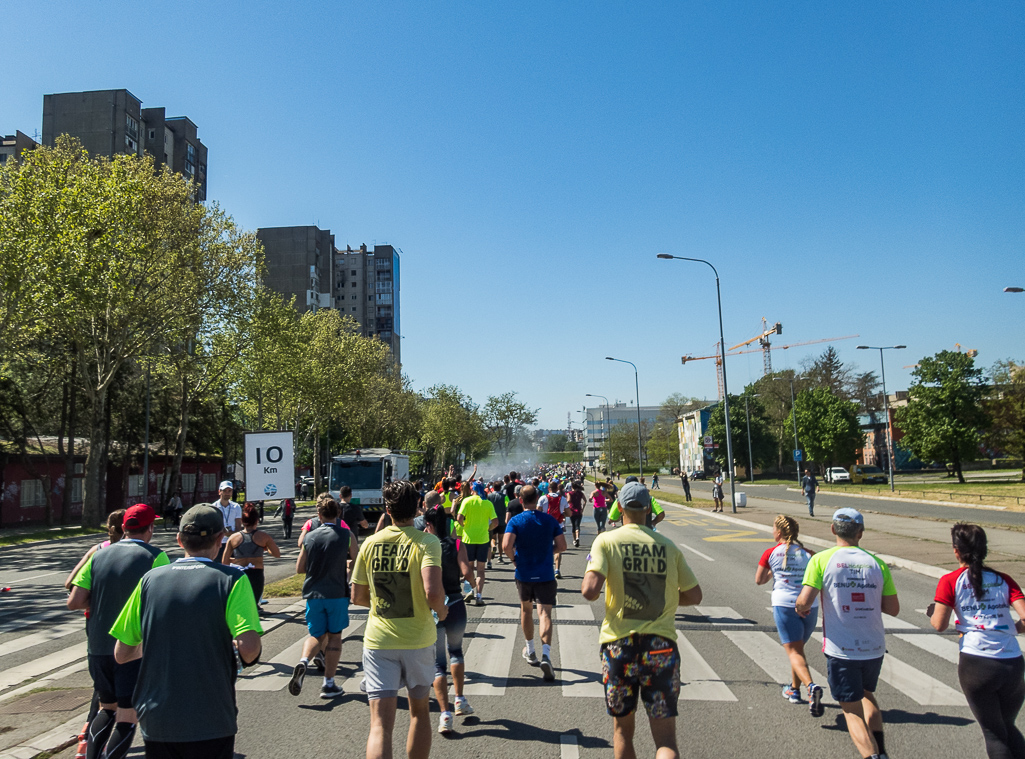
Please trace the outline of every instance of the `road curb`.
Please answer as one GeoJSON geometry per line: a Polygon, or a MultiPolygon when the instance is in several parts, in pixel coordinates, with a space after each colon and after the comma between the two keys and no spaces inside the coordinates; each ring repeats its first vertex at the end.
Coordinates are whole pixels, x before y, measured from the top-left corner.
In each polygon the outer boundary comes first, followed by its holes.
{"type": "Polygon", "coordinates": [[[0,752],[0,759],[31,759],[41,753],[55,753],[69,747],[77,741],[82,726],[88,718],[88,711],[75,717],[39,736],[27,740],[20,744],[0,752]]]}
{"type": "MultiPolygon", "coordinates": [[[[891,566],[894,566],[936,579],[948,574],[949,570],[896,556],[884,554],[874,554],[891,566]]],[[[771,534],[774,531],[772,527],[758,523],[752,522],[723,514],[713,513],[691,507],[673,503],[674,506],[698,514],[771,534]]],[[[802,541],[821,548],[829,548],[835,546],[835,542],[833,542],[809,536],[802,538],[802,541]]]]}

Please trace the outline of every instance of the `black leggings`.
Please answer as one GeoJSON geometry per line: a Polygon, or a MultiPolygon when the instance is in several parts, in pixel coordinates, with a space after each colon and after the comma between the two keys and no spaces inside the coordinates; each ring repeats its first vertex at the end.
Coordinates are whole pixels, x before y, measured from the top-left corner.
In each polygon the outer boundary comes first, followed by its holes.
{"type": "Polygon", "coordinates": [[[574,533],[579,532],[581,525],[582,518],[583,514],[570,515],[571,528],[574,533]]]}
{"type": "Polygon", "coordinates": [[[249,568],[244,571],[250,582],[258,608],[261,600],[265,582],[264,568],[249,568]]]}
{"type": "Polygon", "coordinates": [[[959,681],[971,709],[982,730],[989,759],[1025,759],[1025,738],[1015,725],[1015,720],[1025,700],[1025,658],[1001,659],[961,653],[958,666],[959,681]]]}

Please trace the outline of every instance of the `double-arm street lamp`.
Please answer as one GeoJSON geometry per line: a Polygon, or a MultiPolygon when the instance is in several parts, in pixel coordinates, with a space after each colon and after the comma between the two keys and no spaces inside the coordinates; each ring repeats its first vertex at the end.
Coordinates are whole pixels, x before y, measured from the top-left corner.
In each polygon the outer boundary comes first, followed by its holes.
{"type": "Polygon", "coordinates": [[[676,256],[665,253],[659,253],[656,257],[667,260],[680,260],[703,263],[711,268],[715,274],[720,335],[721,364],[723,381],[724,407],[724,416],[726,431],[727,453],[727,469],[730,485],[732,512],[737,512],[734,482],[734,465],[730,421],[729,399],[726,364],[726,351],[723,330],[720,285],[719,275],[715,267],[708,260],[676,256]]]}
{"type": "Polygon", "coordinates": [[[602,424],[602,431],[603,441],[606,445],[607,455],[607,459],[606,463],[611,474],[611,443],[605,429],[606,421],[609,425],[609,433],[610,435],[611,423],[608,419],[608,398],[599,394],[585,394],[585,397],[601,397],[604,401],[604,412],[602,424]]]}
{"type": "Polygon", "coordinates": [[[639,398],[639,393],[638,374],[636,365],[629,361],[606,356],[606,360],[614,361],[629,364],[635,369],[635,386],[637,410],[638,432],[638,456],[639,474],[643,478],[643,458],[641,428],[641,420],[639,398]]]}
{"type": "Polygon", "coordinates": [[[884,404],[884,411],[886,422],[887,455],[888,463],[889,482],[892,493],[895,488],[893,478],[893,449],[891,427],[885,383],[885,367],[883,357],[883,351],[889,349],[905,349],[907,345],[885,346],[881,347],[875,346],[856,346],[860,350],[879,350],[880,354],[882,388],[884,404]]]}

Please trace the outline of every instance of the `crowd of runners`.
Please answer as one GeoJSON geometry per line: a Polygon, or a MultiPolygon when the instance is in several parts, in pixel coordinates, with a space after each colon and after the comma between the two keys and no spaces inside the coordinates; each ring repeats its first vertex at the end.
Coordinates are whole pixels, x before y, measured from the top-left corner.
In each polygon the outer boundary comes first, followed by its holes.
{"type": "MultiPolygon", "coordinates": [[[[558,675],[550,657],[562,554],[580,544],[580,526],[589,503],[598,535],[589,549],[581,587],[561,589],[606,605],[597,648],[617,759],[632,757],[637,706],[643,703],[659,759],[677,758],[676,721],[681,678],[676,622],[677,607],[701,603],[702,589],[678,547],[657,530],[666,513],[642,480],[629,476],[619,489],[610,478],[590,485],[575,468],[542,467],[526,476],[513,471],[498,478],[461,478],[452,470],[435,484],[392,481],[383,488],[385,512],[375,528],[346,489],[317,498],[317,515],[301,527],[296,572],[302,575],[308,635],[288,684],[290,694],[301,695],[310,666],[323,673],[319,697],[332,700],[343,693],[334,680],[351,606],[367,607],[360,687],[369,702],[368,759],[393,756],[393,734],[400,690],[407,692],[410,725],[405,748],[408,757],[428,757],[434,730],[429,709],[432,695],[441,710],[436,732],[452,733],[457,718],[475,713],[464,693],[463,643],[468,607],[488,604],[487,574],[496,562],[513,566],[524,638],[523,659],[551,682],[558,675]]],[[[139,724],[148,758],[231,759],[237,727],[234,687],[237,676],[261,658],[260,606],[264,555],[281,556],[272,536],[260,529],[257,511],[233,502],[230,482],[224,482],[217,503],[195,505],[181,516],[177,541],[185,556],[174,562],[150,543],[156,514],[143,503],[111,515],[109,540],[90,550],[68,578],[68,607],[87,611],[89,668],[95,690],[93,709],[79,745],[87,759],[125,757],[139,724]]],[[[841,706],[853,744],[863,758],[887,757],[883,720],[875,693],[885,653],[883,614],[896,615],[901,607],[888,565],[858,545],[864,533],[864,515],[845,507],[831,517],[837,546],[815,553],[801,544],[797,519],[781,515],[774,522],[774,541],[756,566],[755,583],[772,583],[773,618],[792,674],[781,695],[793,704],[807,703],[811,718],[823,716],[824,684],[841,706]],[[804,652],[821,612],[828,683],[814,683],[804,652]]],[[[1025,599],[1013,578],[985,567],[986,533],[976,525],[958,524],[952,530],[952,549],[961,568],[941,578],[928,613],[933,626],[942,632],[955,614],[961,649],[958,678],[983,734],[989,757],[1024,759],[1025,741],[1014,723],[1025,698],[1025,664],[1015,635],[1025,632],[1025,622],[1011,618],[1012,607],[1025,620],[1025,599]]]]}

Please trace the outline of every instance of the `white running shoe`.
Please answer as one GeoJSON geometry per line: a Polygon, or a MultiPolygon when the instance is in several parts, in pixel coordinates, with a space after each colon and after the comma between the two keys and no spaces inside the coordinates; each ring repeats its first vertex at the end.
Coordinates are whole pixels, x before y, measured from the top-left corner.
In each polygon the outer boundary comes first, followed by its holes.
{"type": "Polygon", "coordinates": [[[451,712],[442,712],[440,717],[438,729],[438,734],[448,734],[453,732],[454,720],[453,716],[451,712]]]}

